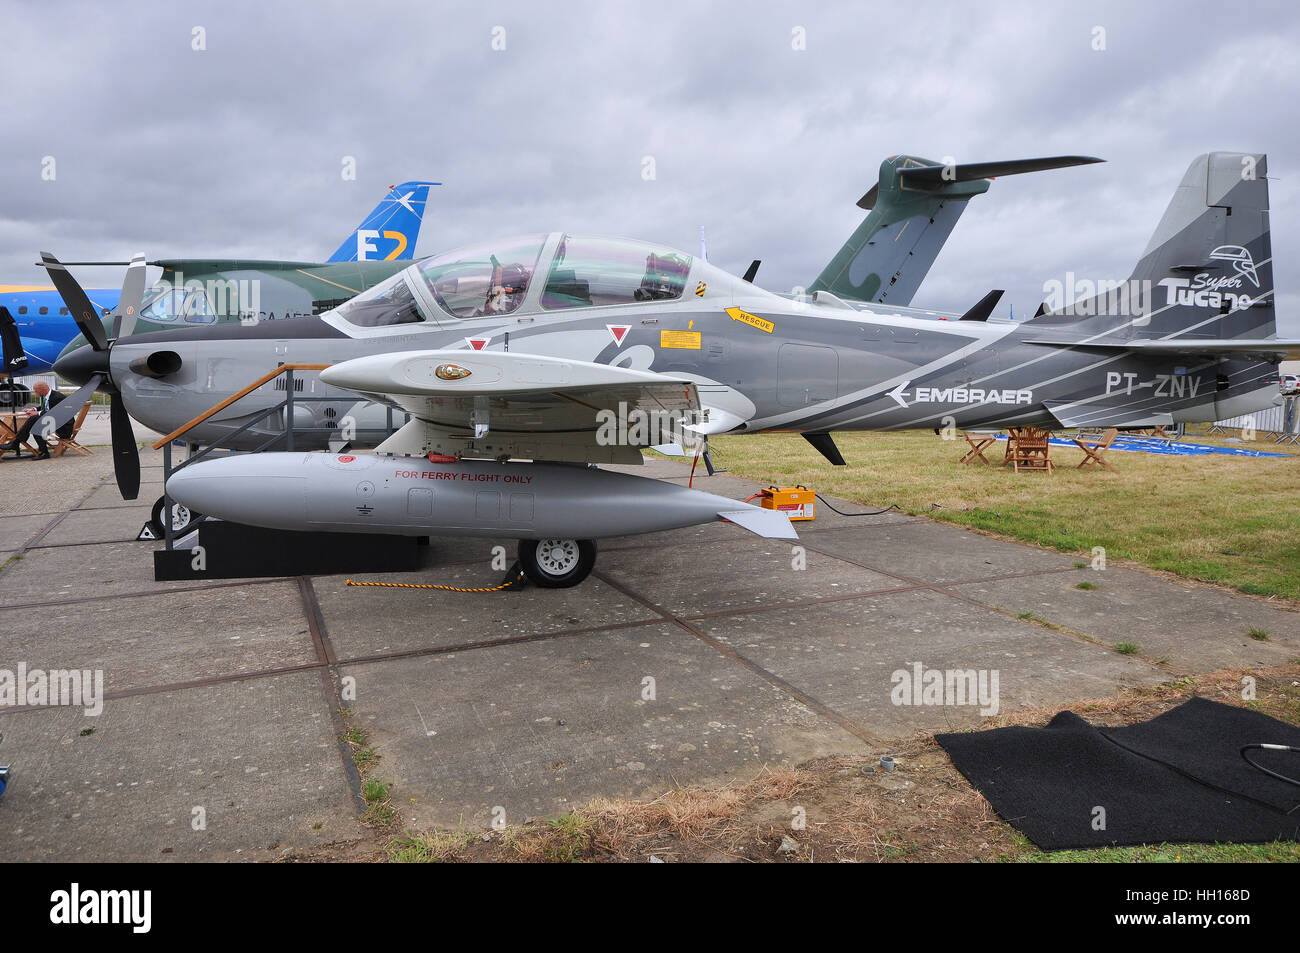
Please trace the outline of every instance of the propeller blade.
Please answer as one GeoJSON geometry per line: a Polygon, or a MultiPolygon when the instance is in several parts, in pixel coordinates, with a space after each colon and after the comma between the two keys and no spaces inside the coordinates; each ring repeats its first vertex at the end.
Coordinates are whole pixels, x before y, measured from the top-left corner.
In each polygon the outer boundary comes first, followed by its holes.
{"type": "Polygon", "coordinates": [[[81,388],[45,412],[33,426],[33,431],[46,439],[66,423],[74,418],[84,404],[89,401],[103,379],[103,374],[94,374],[81,388]]]}
{"type": "Polygon", "coordinates": [[[118,303],[114,311],[114,339],[130,336],[133,332],[144,294],[146,274],[145,256],[141,253],[134,256],[127,270],[118,303]]]}
{"type": "Polygon", "coordinates": [[[96,310],[77,281],[53,255],[47,252],[41,252],[42,264],[82,333],[94,351],[104,351],[107,347],[107,338],[101,321],[96,310]]]}
{"type": "Polygon", "coordinates": [[[138,497],[140,484],[140,472],[139,453],[129,416],[122,401],[120,393],[114,392],[111,397],[110,410],[111,433],[115,474],[118,487],[124,500],[133,500],[138,497]]]}

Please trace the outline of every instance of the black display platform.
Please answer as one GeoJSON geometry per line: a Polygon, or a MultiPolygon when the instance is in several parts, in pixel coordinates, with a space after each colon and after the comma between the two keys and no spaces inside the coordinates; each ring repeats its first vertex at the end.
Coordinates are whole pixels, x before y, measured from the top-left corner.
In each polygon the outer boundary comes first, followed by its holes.
{"type": "Polygon", "coordinates": [[[154,553],[155,581],[197,580],[353,573],[409,572],[419,570],[420,538],[409,536],[273,530],[223,521],[200,523],[198,541],[202,554],[193,549],[158,550],[154,553]]]}

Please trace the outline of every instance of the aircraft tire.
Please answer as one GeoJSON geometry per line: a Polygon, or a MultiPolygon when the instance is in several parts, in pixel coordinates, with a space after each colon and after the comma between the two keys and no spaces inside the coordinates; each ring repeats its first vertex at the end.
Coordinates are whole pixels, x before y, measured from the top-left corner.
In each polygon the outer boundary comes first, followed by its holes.
{"type": "MultiPolygon", "coordinates": [[[[173,537],[183,536],[194,528],[203,518],[202,514],[191,510],[176,501],[172,501],[173,515],[173,537]],[[182,517],[184,522],[178,524],[174,517],[182,517]]],[[[150,527],[158,539],[165,539],[165,528],[163,522],[163,497],[159,497],[153,506],[150,518],[150,527]]]]}
{"type": "Polygon", "coordinates": [[[577,585],[587,577],[593,568],[596,556],[596,543],[591,540],[581,540],[552,538],[541,540],[520,540],[518,550],[519,564],[531,583],[543,588],[569,588],[577,585]]]}

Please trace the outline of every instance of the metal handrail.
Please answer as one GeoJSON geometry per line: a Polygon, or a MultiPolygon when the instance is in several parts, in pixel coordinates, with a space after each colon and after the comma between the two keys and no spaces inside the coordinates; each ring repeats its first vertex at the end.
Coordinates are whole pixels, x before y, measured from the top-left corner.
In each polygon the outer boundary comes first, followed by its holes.
{"type": "MultiPolygon", "coordinates": [[[[201,460],[220,447],[220,441],[204,447],[173,467],[172,446],[175,441],[190,430],[261,386],[283,374],[286,378],[285,399],[256,413],[236,429],[224,435],[220,440],[228,440],[238,436],[256,425],[283,412],[283,432],[273,433],[252,452],[262,452],[283,439],[288,451],[294,450],[294,433],[333,433],[334,427],[296,427],[293,421],[295,404],[301,402],[330,402],[336,398],[295,396],[294,371],[320,371],[332,365],[325,364],[283,364],[219,403],[153,445],[154,449],[162,449],[164,456],[163,524],[165,549],[171,552],[175,540],[171,516],[171,500],[166,490],[166,480],[176,471],[201,460]]],[[[387,424],[389,434],[394,430],[392,410],[389,406],[387,424]]]]}
{"type": "Polygon", "coordinates": [[[300,370],[313,371],[324,370],[332,365],[326,364],[283,364],[240,390],[153,444],[152,448],[156,450],[162,448],[248,394],[284,373],[300,370]]]}

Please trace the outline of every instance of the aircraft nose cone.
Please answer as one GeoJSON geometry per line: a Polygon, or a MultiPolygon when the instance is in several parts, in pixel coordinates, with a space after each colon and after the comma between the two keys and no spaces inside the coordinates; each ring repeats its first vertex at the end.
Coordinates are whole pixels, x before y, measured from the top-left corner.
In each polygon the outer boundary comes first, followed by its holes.
{"type": "Polygon", "coordinates": [[[80,386],[86,384],[95,373],[108,374],[108,351],[95,351],[89,346],[83,346],[58,358],[52,368],[59,376],[80,386]]]}

